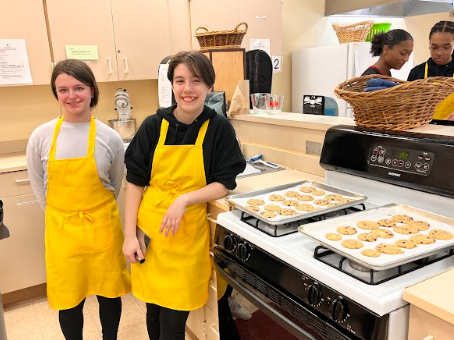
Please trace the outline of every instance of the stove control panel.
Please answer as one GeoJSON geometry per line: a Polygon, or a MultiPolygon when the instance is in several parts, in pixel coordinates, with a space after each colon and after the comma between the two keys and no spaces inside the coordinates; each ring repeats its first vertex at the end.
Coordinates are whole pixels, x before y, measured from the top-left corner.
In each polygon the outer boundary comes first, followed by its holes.
{"type": "Polygon", "coordinates": [[[391,170],[410,173],[425,176],[429,175],[433,167],[435,155],[433,152],[418,150],[413,150],[393,147],[377,144],[373,144],[369,151],[368,160],[368,164],[372,166],[376,166],[391,170]]]}

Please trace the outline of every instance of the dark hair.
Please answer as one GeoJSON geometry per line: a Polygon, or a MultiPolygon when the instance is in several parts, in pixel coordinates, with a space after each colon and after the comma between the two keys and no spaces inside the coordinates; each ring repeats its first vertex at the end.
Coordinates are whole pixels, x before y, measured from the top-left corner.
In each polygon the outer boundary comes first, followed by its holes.
{"type": "Polygon", "coordinates": [[[213,87],[215,80],[215,72],[211,62],[208,57],[199,51],[182,51],[177,54],[171,58],[169,65],[168,72],[168,78],[172,84],[173,83],[174,73],[176,67],[180,64],[184,63],[189,69],[192,74],[202,79],[208,87],[213,87]]]}
{"type": "Polygon", "coordinates": [[[413,40],[412,36],[406,31],[402,29],[396,29],[388,31],[387,33],[381,33],[374,35],[372,42],[370,53],[374,56],[379,56],[382,54],[384,46],[387,45],[390,49],[404,41],[409,40],[413,40]]]}
{"type": "Polygon", "coordinates": [[[440,21],[433,26],[430,31],[429,38],[430,39],[434,33],[450,33],[454,35],[454,22],[450,21],[440,21]]]}
{"type": "Polygon", "coordinates": [[[64,73],[70,75],[91,88],[93,92],[93,96],[90,103],[90,107],[93,107],[97,105],[99,97],[99,90],[93,73],[89,66],[85,63],[79,60],[72,59],[68,59],[59,62],[54,68],[52,73],[51,80],[51,85],[52,91],[56,99],[58,99],[55,83],[56,79],[60,74],[64,73]]]}

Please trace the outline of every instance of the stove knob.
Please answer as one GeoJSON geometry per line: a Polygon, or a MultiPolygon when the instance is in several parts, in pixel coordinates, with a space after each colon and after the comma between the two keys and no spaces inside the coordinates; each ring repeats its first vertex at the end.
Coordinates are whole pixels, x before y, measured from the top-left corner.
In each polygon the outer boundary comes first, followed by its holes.
{"type": "Polygon", "coordinates": [[[228,236],[225,236],[223,243],[224,248],[228,251],[230,252],[234,251],[237,245],[237,241],[235,236],[231,235],[226,235],[228,236]]]}
{"type": "Polygon", "coordinates": [[[334,320],[338,322],[342,322],[346,319],[348,312],[348,307],[346,302],[341,300],[334,300],[331,305],[330,312],[331,310],[331,316],[334,320]]]}
{"type": "Polygon", "coordinates": [[[236,254],[240,260],[245,261],[250,257],[248,256],[250,255],[247,248],[247,244],[245,243],[239,243],[237,249],[236,254]]]}
{"type": "Polygon", "coordinates": [[[318,286],[314,285],[310,285],[307,292],[307,297],[308,301],[311,305],[316,306],[320,304],[322,296],[321,292],[318,286]]]}

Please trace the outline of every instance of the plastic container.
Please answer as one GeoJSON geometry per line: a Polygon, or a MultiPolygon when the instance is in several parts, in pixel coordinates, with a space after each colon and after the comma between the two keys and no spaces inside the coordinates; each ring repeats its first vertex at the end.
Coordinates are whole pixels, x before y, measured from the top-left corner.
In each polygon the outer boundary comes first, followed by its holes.
{"type": "Polygon", "coordinates": [[[324,113],[322,113],[326,116],[338,116],[338,106],[336,101],[331,97],[325,97],[324,109],[324,113]]]}
{"type": "Polygon", "coordinates": [[[371,28],[369,33],[366,38],[366,41],[371,42],[376,33],[377,34],[380,33],[385,33],[389,31],[391,26],[391,23],[375,23],[371,28]]]}

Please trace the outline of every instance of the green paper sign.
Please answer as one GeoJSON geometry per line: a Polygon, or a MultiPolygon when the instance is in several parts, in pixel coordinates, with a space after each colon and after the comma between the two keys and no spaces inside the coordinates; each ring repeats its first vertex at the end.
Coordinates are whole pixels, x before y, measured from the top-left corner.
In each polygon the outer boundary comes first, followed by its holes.
{"type": "Polygon", "coordinates": [[[98,51],[98,47],[95,45],[91,46],[87,45],[67,45],[65,46],[66,50],[66,55],[67,59],[89,60],[99,60],[98,51]]]}

